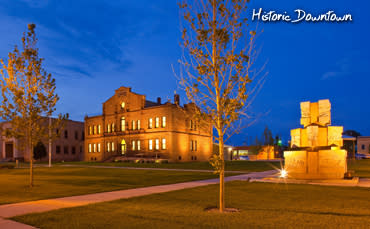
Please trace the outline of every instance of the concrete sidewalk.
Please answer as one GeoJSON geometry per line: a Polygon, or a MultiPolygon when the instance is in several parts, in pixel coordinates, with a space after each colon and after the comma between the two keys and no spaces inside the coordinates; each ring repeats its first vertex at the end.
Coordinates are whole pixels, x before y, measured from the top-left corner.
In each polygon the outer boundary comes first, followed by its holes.
{"type": "MultiPolygon", "coordinates": [[[[44,212],[64,208],[80,206],[95,203],[110,201],[154,194],[203,186],[219,183],[219,178],[195,181],[172,184],[155,186],[125,190],[107,192],[83,195],[50,199],[17,203],[14,204],[0,205],[0,228],[4,229],[11,228],[32,228],[27,225],[4,219],[16,216],[33,213],[44,212]]],[[[276,173],[276,170],[268,170],[270,171],[258,172],[227,177],[226,176],[225,181],[244,180],[263,178],[276,173]]]]}

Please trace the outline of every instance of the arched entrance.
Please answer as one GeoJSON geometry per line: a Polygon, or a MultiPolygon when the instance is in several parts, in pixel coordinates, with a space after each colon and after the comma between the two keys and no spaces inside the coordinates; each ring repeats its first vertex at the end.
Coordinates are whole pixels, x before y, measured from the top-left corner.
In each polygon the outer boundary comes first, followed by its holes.
{"type": "Polygon", "coordinates": [[[125,155],[126,151],[126,143],[124,139],[122,139],[121,144],[121,154],[124,155],[125,155]]]}

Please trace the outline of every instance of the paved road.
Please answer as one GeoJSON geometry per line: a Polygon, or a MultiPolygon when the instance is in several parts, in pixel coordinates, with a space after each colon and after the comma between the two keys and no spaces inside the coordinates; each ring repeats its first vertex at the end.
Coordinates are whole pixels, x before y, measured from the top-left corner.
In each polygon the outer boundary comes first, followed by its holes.
{"type": "MultiPolygon", "coordinates": [[[[83,195],[50,199],[44,200],[32,201],[12,204],[0,205],[0,229],[29,228],[33,228],[31,226],[4,219],[20,215],[40,212],[44,212],[57,209],[73,207],[96,203],[128,198],[172,191],[197,187],[209,185],[218,183],[220,179],[217,178],[213,179],[194,181],[164,185],[154,186],[125,190],[107,192],[83,195]]],[[[226,176],[225,181],[244,180],[263,178],[274,174],[277,170],[269,170],[271,171],[257,172],[227,177],[226,176]]]]}

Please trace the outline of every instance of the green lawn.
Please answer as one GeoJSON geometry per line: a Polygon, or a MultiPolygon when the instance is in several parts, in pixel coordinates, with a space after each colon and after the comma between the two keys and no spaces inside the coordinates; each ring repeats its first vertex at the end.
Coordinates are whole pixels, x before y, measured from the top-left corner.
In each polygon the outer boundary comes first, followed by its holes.
{"type": "Polygon", "coordinates": [[[370,159],[364,159],[360,160],[349,160],[347,164],[348,166],[348,170],[354,170],[355,172],[354,176],[370,178],[370,159]]]}
{"type": "Polygon", "coordinates": [[[45,213],[33,214],[12,218],[18,221],[41,228],[369,228],[370,222],[370,197],[368,188],[338,187],[332,187],[308,185],[255,183],[238,181],[226,183],[226,206],[240,209],[240,213],[233,213],[221,214],[217,212],[207,212],[203,209],[217,204],[218,186],[213,185],[197,188],[147,196],[90,205],[81,207],[57,210],[45,213]]]}
{"type": "Polygon", "coordinates": [[[123,169],[67,167],[56,166],[51,168],[43,168],[39,167],[35,168],[35,185],[32,189],[28,187],[29,177],[29,169],[0,169],[0,204],[19,202],[42,199],[100,192],[149,186],[182,182],[196,180],[214,178],[218,176],[212,173],[196,172],[166,171],[134,170],[123,169]]]}
{"type": "MultiPolygon", "coordinates": [[[[113,162],[109,163],[95,162],[71,162],[63,164],[82,165],[105,166],[130,167],[153,168],[185,169],[206,170],[211,170],[213,169],[209,162],[193,162],[171,163],[165,163],[161,164],[157,163],[145,163],[123,162],[113,162]]],[[[226,161],[225,167],[226,171],[240,171],[247,172],[264,171],[273,169],[277,167],[280,168],[280,162],[251,161],[226,161]]]]}

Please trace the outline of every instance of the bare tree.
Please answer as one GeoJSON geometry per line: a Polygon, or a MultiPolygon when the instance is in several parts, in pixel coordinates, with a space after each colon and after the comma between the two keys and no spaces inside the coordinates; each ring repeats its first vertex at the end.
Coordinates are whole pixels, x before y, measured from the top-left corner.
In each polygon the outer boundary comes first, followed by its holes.
{"type": "Polygon", "coordinates": [[[219,209],[222,213],[225,207],[224,196],[224,142],[233,134],[239,131],[245,122],[240,121],[242,117],[251,118],[249,108],[257,93],[264,83],[265,74],[261,74],[263,67],[257,70],[253,67],[258,53],[255,48],[256,30],[247,30],[247,23],[246,12],[248,0],[184,0],[179,5],[183,23],[182,28],[182,39],[183,55],[180,61],[181,67],[179,78],[180,85],[185,89],[188,99],[199,107],[197,116],[208,116],[217,132],[217,140],[219,144],[219,153],[212,156],[211,163],[220,177],[219,209]]]}

